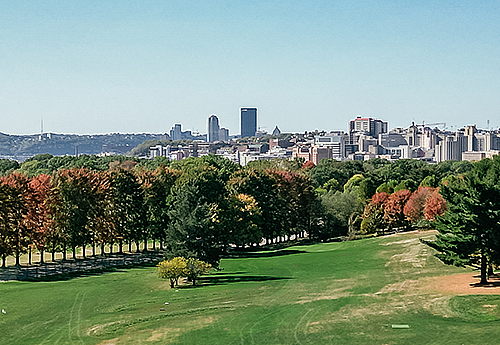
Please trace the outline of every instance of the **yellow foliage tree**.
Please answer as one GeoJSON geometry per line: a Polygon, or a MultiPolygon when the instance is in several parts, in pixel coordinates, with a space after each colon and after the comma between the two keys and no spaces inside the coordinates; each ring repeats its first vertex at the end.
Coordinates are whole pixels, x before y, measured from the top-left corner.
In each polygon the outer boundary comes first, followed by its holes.
{"type": "Polygon", "coordinates": [[[178,285],[178,278],[188,276],[187,263],[188,262],[185,258],[181,257],[176,257],[170,260],[165,260],[158,263],[157,268],[158,273],[158,277],[164,279],[169,279],[171,288],[174,288],[175,285],[178,285]]]}

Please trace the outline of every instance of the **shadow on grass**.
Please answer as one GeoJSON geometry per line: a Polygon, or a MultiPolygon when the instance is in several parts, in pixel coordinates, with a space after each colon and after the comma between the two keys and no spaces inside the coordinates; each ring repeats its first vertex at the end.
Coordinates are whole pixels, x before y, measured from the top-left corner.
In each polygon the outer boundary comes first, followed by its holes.
{"type": "Polygon", "coordinates": [[[262,276],[250,275],[247,276],[243,275],[225,275],[217,276],[211,275],[209,276],[202,277],[197,280],[197,285],[195,286],[190,285],[180,286],[179,288],[185,289],[186,288],[191,288],[200,286],[215,285],[225,285],[233,283],[248,282],[255,282],[270,281],[283,280],[294,279],[289,277],[262,276]]]}
{"type": "Polygon", "coordinates": [[[304,253],[307,251],[298,250],[282,249],[284,250],[268,251],[233,251],[229,253],[224,257],[229,258],[250,258],[269,257],[273,257],[289,255],[304,253]]]}
{"type": "Polygon", "coordinates": [[[39,282],[62,281],[66,281],[78,278],[90,277],[95,276],[99,276],[107,273],[120,272],[125,272],[132,268],[151,267],[155,267],[157,264],[149,263],[138,264],[121,266],[110,267],[91,270],[85,271],[78,271],[59,274],[49,275],[43,277],[28,279],[24,281],[39,282]]]}

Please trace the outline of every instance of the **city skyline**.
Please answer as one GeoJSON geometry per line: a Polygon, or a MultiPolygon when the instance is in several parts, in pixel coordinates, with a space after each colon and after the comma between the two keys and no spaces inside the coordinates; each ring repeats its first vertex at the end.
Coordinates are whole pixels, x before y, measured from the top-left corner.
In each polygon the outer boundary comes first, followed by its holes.
{"type": "Polygon", "coordinates": [[[461,127],[473,123],[482,128],[500,128],[499,63],[496,58],[500,52],[499,21],[500,9],[495,2],[458,1],[451,3],[429,3],[377,1],[343,2],[322,1],[293,3],[262,1],[243,3],[228,1],[106,1],[66,2],[48,0],[34,3],[6,2],[0,14],[1,74],[0,97],[1,132],[16,134],[38,133],[43,118],[45,132],[86,134],[95,133],[148,133],[167,132],[172,124],[182,121],[186,127],[202,131],[206,126],[206,117],[213,112],[231,133],[237,133],[239,126],[238,108],[250,104],[259,106],[259,126],[270,132],[277,125],[285,132],[299,132],[307,128],[327,128],[342,129],[349,120],[358,116],[383,119],[395,127],[403,127],[412,122],[446,122],[448,126],[461,127]]]}

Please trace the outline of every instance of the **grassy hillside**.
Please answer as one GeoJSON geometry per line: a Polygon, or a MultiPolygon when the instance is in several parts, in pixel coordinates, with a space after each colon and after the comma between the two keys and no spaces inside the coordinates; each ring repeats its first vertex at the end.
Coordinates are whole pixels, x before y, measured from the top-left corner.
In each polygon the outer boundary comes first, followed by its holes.
{"type": "Polygon", "coordinates": [[[500,295],[459,296],[434,290],[435,277],[468,271],[464,269],[445,266],[432,256],[431,250],[420,243],[417,238],[433,236],[428,233],[408,234],[350,242],[290,247],[281,251],[250,253],[221,261],[222,270],[202,279],[202,286],[193,288],[187,285],[171,290],[167,281],[159,281],[153,267],[121,270],[97,275],[84,276],[60,281],[0,283],[0,308],[6,311],[0,315],[0,344],[280,344],[498,344],[500,336],[500,295]],[[396,329],[391,325],[408,325],[408,329],[396,329]]]}

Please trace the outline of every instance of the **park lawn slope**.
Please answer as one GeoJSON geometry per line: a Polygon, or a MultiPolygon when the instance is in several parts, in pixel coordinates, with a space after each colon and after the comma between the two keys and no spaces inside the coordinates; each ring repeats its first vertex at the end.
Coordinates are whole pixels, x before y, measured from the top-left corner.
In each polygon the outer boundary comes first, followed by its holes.
{"type": "Polygon", "coordinates": [[[283,250],[243,253],[221,261],[221,270],[201,279],[199,288],[186,285],[170,290],[168,282],[157,279],[154,267],[119,270],[97,275],[83,276],[62,281],[26,282],[0,282],[0,306],[7,312],[0,315],[0,344],[269,344],[496,344],[500,338],[500,295],[474,295],[458,296],[433,289],[431,282],[440,277],[471,271],[444,265],[433,256],[433,251],[420,242],[419,238],[432,238],[433,232],[419,232],[348,242],[293,246],[283,250]],[[393,328],[393,325],[408,325],[409,328],[393,328]]]}

